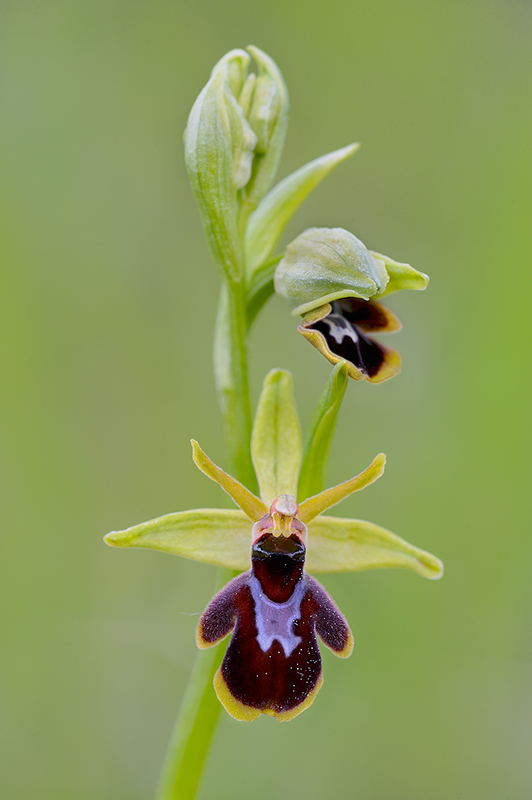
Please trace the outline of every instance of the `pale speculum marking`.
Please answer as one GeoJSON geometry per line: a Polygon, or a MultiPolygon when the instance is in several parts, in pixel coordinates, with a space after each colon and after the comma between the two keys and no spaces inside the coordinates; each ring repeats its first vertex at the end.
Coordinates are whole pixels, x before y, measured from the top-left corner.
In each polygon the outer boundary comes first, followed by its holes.
{"type": "Polygon", "coordinates": [[[282,648],[287,659],[303,639],[294,634],[292,628],[294,621],[300,618],[300,607],[304,592],[303,581],[298,582],[289,600],[282,603],[276,603],[265,596],[258,578],[253,577],[250,581],[250,587],[255,606],[255,620],[258,633],[256,638],[262,651],[266,653],[274,641],[278,641],[282,648]]]}
{"type": "Polygon", "coordinates": [[[338,314],[331,314],[321,321],[329,326],[329,335],[339,344],[342,344],[344,338],[349,338],[356,344],[359,342],[359,337],[352,325],[342,316],[338,314]]]}

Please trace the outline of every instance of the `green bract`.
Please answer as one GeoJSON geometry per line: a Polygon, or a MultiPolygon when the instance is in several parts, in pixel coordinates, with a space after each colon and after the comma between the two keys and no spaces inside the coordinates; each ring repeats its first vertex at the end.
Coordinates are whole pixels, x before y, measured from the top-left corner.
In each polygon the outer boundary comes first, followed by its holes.
{"type": "MultiPolygon", "coordinates": [[[[300,427],[293,401],[291,375],[285,371],[275,369],[266,377],[253,430],[253,457],[262,494],[261,500],[213,463],[203,452],[197,443],[193,441],[193,457],[197,466],[228,493],[241,510],[201,509],[173,513],[124,530],[107,534],[104,541],[111,546],[150,548],[237,570],[246,570],[250,564],[251,525],[267,515],[270,498],[277,493],[282,495],[295,493],[302,453],[300,427]]],[[[442,562],[433,555],[410,544],[389,531],[370,522],[325,516],[323,512],[358,490],[363,489],[381,476],[384,470],[385,457],[381,453],[366,470],[344,483],[316,494],[299,504],[299,519],[309,527],[306,566],[310,572],[343,572],[395,567],[407,568],[429,579],[439,579],[443,573],[442,562]]],[[[337,416],[334,407],[345,380],[345,370],[339,367],[319,404],[313,423],[313,430],[327,429],[321,433],[325,458],[335,421],[325,422],[328,413],[337,416]]]]}
{"type": "Polygon", "coordinates": [[[347,387],[348,377],[348,367],[345,361],[341,361],[333,369],[326,387],[317,405],[306,437],[298,487],[298,499],[303,499],[318,493],[322,489],[324,476],[327,464],[327,459],[336,425],[337,417],[347,387]]]}

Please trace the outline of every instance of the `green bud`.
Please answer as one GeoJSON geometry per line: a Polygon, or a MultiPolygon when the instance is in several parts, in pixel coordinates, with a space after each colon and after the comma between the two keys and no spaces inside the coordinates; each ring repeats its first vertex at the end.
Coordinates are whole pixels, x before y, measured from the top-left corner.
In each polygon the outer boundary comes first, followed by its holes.
{"type": "Polygon", "coordinates": [[[221,58],[214,67],[209,81],[196,100],[189,117],[185,138],[185,158],[193,191],[201,214],[207,239],[214,258],[224,276],[236,282],[243,277],[243,261],[242,242],[248,217],[269,189],[276,173],[284,144],[288,120],[288,94],[281,74],[274,62],[259,49],[251,46],[247,49],[254,56],[259,70],[258,75],[247,72],[251,57],[243,50],[232,50],[221,58]]]}
{"type": "Polygon", "coordinates": [[[274,61],[257,47],[250,46],[246,49],[251,53],[258,65],[259,71],[254,87],[254,91],[247,118],[257,138],[251,178],[245,188],[244,207],[245,218],[255,208],[271,187],[278,168],[284,145],[288,124],[289,102],[288,92],[281,73],[274,61]]]}
{"type": "Polygon", "coordinates": [[[293,307],[293,315],[304,314],[327,303],[346,297],[354,297],[367,300],[378,292],[384,292],[389,279],[382,259],[373,257],[361,241],[343,228],[312,228],[305,231],[290,244],[275,273],[275,290],[286,298],[293,307]]]}
{"type": "Polygon", "coordinates": [[[234,97],[238,98],[242,90],[246,80],[248,67],[250,60],[248,53],[241,49],[233,49],[227,53],[216,63],[211,72],[211,78],[215,75],[222,69],[226,69],[226,78],[228,86],[234,97]]]}
{"type": "Polygon", "coordinates": [[[185,135],[185,158],[193,191],[201,214],[206,234],[213,256],[223,275],[232,280],[239,280],[242,275],[242,251],[238,226],[238,192],[249,180],[251,173],[253,153],[257,139],[234,95],[233,90],[239,94],[245,81],[245,70],[249,61],[248,53],[235,49],[222,58],[215,67],[208,82],[197,99],[190,114],[185,135]]]}

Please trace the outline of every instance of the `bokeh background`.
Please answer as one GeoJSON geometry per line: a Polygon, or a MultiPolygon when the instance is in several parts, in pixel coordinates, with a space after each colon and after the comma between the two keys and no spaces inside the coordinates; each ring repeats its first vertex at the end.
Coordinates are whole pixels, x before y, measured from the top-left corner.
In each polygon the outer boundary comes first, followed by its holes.
{"type": "MultiPolygon", "coordinates": [[[[2,134],[3,140],[0,431],[2,612],[0,796],[14,800],[138,800],[151,796],[195,654],[194,626],[213,589],[215,568],[148,551],[109,550],[101,535],[170,511],[223,503],[219,490],[192,467],[189,444],[192,435],[223,465],[223,445],[211,374],[211,344],[218,280],[207,251],[182,158],[182,134],[189,109],[217,59],[230,48],[255,43],[273,56],[284,72],[293,105],[281,177],[313,158],[358,139],[363,148],[324,182],[293,219],[285,243],[310,225],[347,227],[369,245],[432,275],[426,294],[404,293],[389,301],[406,326],[394,341],[404,356],[403,374],[382,386],[350,384],[331,457],[330,481],[340,481],[363,469],[381,449],[389,455],[386,475],[378,484],[345,502],[338,514],[372,519],[443,558],[448,572],[438,584],[398,570],[326,577],[324,582],[352,624],[356,651],[347,663],[325,652],[325,684],[312,708],[286,727],[264,717],[249,727],[223,714],[201,798],[417,800],[522,800],[530,798],[530,599],[529,416],[530,134],[530,4],[516,0],[444,2],[242,0],[41,2],[14,0],[2,3],[2,134]]],[[[330,368],[299,335],[283,301],[273,298],[254,330],[250,348],[254,402],[266,371],[276,365],[293,371],[302,421],[306,424],[330,368]]]]}

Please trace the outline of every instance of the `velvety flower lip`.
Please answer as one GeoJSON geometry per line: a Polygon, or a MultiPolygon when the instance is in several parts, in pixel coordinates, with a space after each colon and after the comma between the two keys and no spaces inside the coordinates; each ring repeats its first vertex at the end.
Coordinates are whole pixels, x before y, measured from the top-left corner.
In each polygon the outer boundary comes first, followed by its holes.
{"type": "Polygon", "coordinates": [[[210,647],[232,632],[231,640],[222,663],[214,679],[215,691],[226,709],[236,720],[253,721],[262,713],[273,716],[280,721],[289,721],[308,707],[313,701],[323,682],[320,653],[316,633],[332,652],[341,657],[350,656],[353,646],[353,638],[347,622],[323,587],[304,571],[307,529],[297,515],[299,510],[295,498],[284,494],[274,501],[269,514],[255,524],[252,531],[251,569],[235,578],[214,597],[200,619],[197,630],[197,643],[200,648],[210,647]]]}
{"type": "Polygon", "coordinates": [[[393,377],[401,370],[401,358],[397,351],[384,346],[366,334],[371,333],[392,333],[401,329],[401,323],[389,309],[374,301],[348,297],[328,303],[306,314],[297,330],[332,363],[336,364],[343,360],[347,362],[349,375],[356,380],[364,379],[373,383],[378,383],[393,377]]]}

